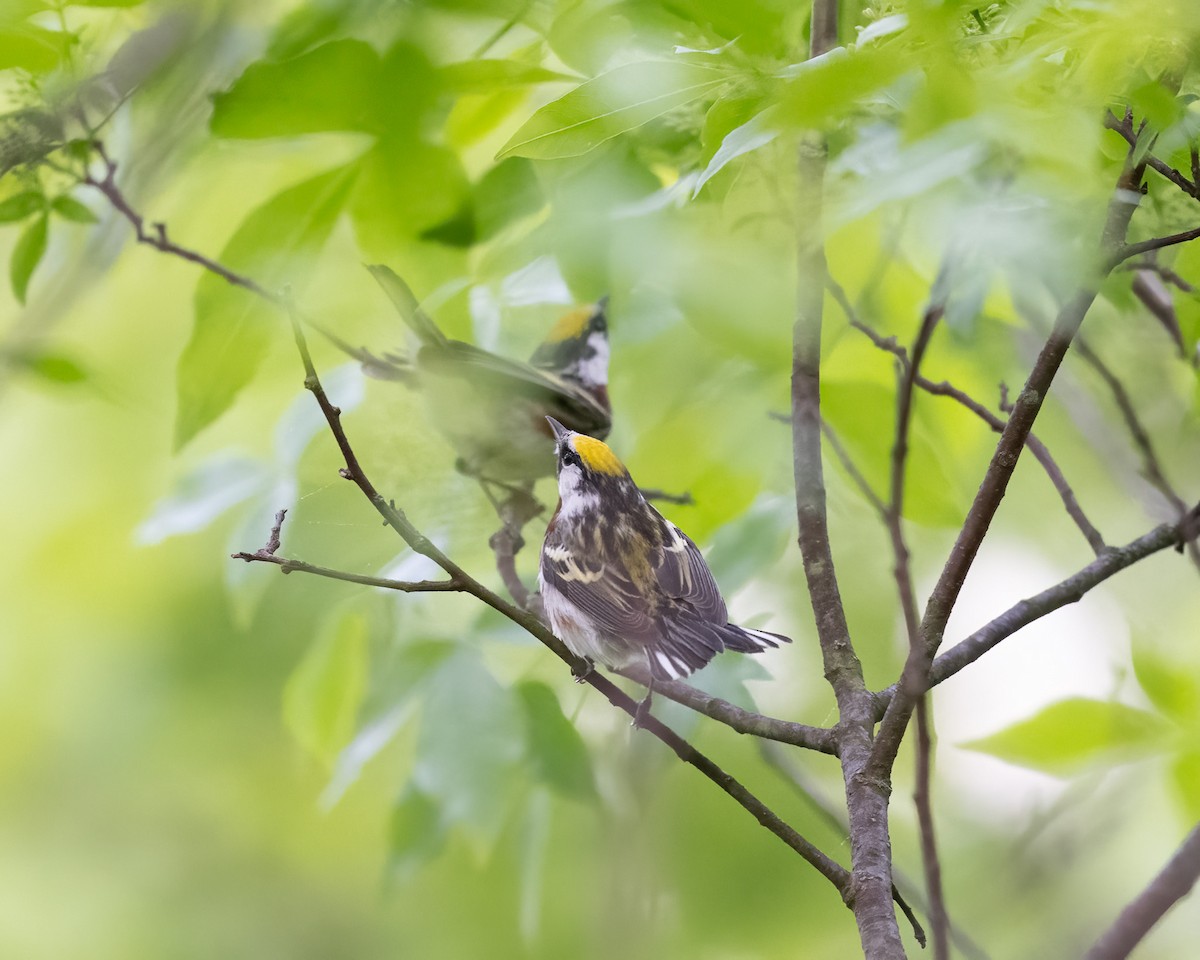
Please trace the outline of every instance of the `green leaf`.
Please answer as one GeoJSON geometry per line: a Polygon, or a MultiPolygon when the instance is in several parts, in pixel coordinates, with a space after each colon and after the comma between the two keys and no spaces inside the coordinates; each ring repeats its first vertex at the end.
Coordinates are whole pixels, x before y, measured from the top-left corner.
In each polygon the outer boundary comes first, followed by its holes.
{"type": "Polygon", "coordinates": [[[794,502],[785,497],[762,495],[744,515],[724,526],[715,534],[708,561],[724,595],[730,596],[778,561],[795,535],[796,516],[794,502]]]}
{"type": "Polygon", "coordinates": [[[553,690],[544,683],[530,681],[518,685],[517,692],[525,713],[528,751],[534,777],[564,796],[584,800],[596,798],[596,787],[587,749],[579,733],[562,712],[558,699],[553,690]]]}
{"type": "Polygon", "coordinates": [[[479,239],[485,240],[495,235],[512,223],[540,209],[545,204],[540,185],[531,162],[523,158],[514,157],[502,161],[485,173],[473,191],[475,221],[479,239]]]}
{"type": "Polygon", "coordinates": [[[1072,698],[1049,706],[1034,716],[987,737],[959,746],[988,754],[1018,765],[1061,775],[1069,774],[1094,763],[1119,763],[1166,744],[1169,727],[1156,715],[1117,702],[1072,698]]]}
{"type": "Polygon", "coordinates": [[[59,354],[41,353],[25,361],[26,367],[32,372],[43,379],[55,383],[67,385],[80,383],[88,380],[88,374],[79,364],[67,357],[59,354]]]}
{"type": "Polygon", "coordinates": [[[1192,750],[1177,757],[1172,765],[1171,775],[1177,798],[1186,819],[1190,822],[1200,821],[1200,750],[1192,750]]]}
{"type": "Polygon", "coordinates": [[[98,218],[87,206],[71,197],[63,195],[51,200],[51,209],[60,216],[71,221],[81,223],[98,223],[98,218]]]}
{"type": "Polygon", "coordinates": [[[0,70],[17,68],[38,74],[50,71],[61,61],[67,44],[74,42],[75,37],[21,23],[6,23],[0,30],[0,70]]]}
{"type": "Polygon", "coordinates": [[[378,129],[375,108],[383,79],[379,54],[364,41],[346,39],[326,43],[293,59],[280,62],[259,61],[250,65],[227,91],[214,96],[210,129],[216,137],[252,139],[288,136],[327,131],[354,131],[373,132],[378,129]]]}
{"type": "Polygon", "coordinates": [[[784,72],[787,83],[781,99],[781,117],[800,127],[815,128],[843,118],[860,100],[880,90],[897,78],[908,64],[893,43],[849,53],[844,47],[836,48],[819,57],[794,65],[784,72]]]}
{"type": "Polygon", "coordinates": [[[10,263],[10,280],[13,292],[18,301],[24,305],[29,282],[33,273],[46,251],[48,234],[48,216],[42,215],[28,225],[19,236],[12,253],[10,263]]]}
{"type": "Polygon", "coordinates": [[[779,119],[779,108],[775,106],[761,111],[725,136],[715,154],[700,175],[693,190],[693,196],[698,195],[703,186],[717,173],[733,160],[766,145],[778,137],[782,128],[779,119]]]}
{"type": "Polygon", "coordinates": [[[641,125],[671,110],[712,93],[729,79],[728,75],[716,69],[691,63],[650,61],[621,66],[588,82],[540,109],[518,130],[498,154],[498,158],[515,155],[539,159],[561,158],[583,154],[604,142],[641,125]]]}
{"type": "MultiPolygon", "coordinates": [[[[253,294],[206,272],[198,282],[195,298],[195,327],[179,361],[175,449],[180,449],[231,405],[240,390],[252,379],[273,337],[283,331],[278,312],[253,294]]],[[[219,256],[221,263],[252,277],[270,291],[287,282],[301,286],[341,212],[357,169],[352,165],[317,176],[285,190],[249,214],[219,256]]]]}
{"type": "Polygon", "coordinates": [[[428,683],[413,775],[413,785],[440,803],[447,824],[470,824],[485,838],[494,838],[504,820],[524,742],[521,717],[511,692],[500,686],[482,664],[474,651],[463,650],[444,662],[428,683]]]}
{"type": "Polygon", "coordinates": [[[447,148],[429,145],[401,133],[383,138],[360,159],[361,173],[350,204],[350,210],[360,245],[370,258],[390,259],[406,241],[459,215],[465,205],[469,191],[469,183],[458,156],[447,148]]]}
{"type": "Polygon", "coordinates": [[[283,714],[286,725],[305,749],[326,763],[331,763],[337,752],[350,738],[365,689],[367,666],[367,625],[359,613],[341,617],[332,630],[326,630],[315,642],[287,681],[283,696],[283,714]]]}
{"type": "Polygon", "coordinates": [[[1152,703],[1165,715],[1186,725],[1195,721],[1200,715],[1200,681],[1196,677],[1192,663],[1186,659],[1181,662],[1160,655],[1145,642],[1136,642],[1133,647],[1133,665],[1138,682],[1152,703]]]}
{"type": "Polygon", "coordinates": [[[435,857],[444,847],[447,834],[446,826],[437,803],[411,784],[392,809],[388,827],[388,867],[394,879],[407,880],[415,870],[435,857]]]}
{"type": "Polygon", "coordinates": [[[256,139],[335,131],[361,132],[394,137],[404,134],[415,137],[420,130],[427,112],[435,104],[440,87],[437,74],[421,50],[404,42],[394,45],[382,59],[373,47],[361,40],[343,39],[326,43],[287,61],[259,61],[251,65],[228,90],[215,96],[210,128],[216,137],[256,139]]]}
{"type": "Polygon", "coordinates": [[[46,204],[45,197],[38,191],[26,191],[7,198],[0,202],[0,223],[7,223],[22,220],[34,213],[44,210],[46,204]]]}
{"type": "Polygon", "coordinates": [[[502,87],[524,86],[552,82],[569,82],[576,83],[581,79],[577,76],[554,71],[539,66],[514,60],[484,59],[449,64],[440,68],[439,72],[448,90],[456,94],[473,93],[491,93],[502,87]]]}

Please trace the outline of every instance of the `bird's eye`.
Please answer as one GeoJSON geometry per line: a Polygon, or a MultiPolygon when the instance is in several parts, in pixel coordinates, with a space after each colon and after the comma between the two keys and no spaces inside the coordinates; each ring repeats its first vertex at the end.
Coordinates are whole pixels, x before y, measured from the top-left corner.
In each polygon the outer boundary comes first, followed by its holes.
{"type": "Polygon", "coordinates": [[[563,465],[568,466],[572,465],[579,466],[581,463],[579,456],[569,448],[565,448],[562,455],[562,459],[563,465]]]}

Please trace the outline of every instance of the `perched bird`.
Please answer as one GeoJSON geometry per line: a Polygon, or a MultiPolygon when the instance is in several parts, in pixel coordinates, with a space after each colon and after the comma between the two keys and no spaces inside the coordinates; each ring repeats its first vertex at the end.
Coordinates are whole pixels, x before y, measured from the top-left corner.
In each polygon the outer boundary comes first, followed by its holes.
{"type": "MultiPolygon", "coordinates": [[[[644,662],[654,680],[679,679],[704,666],[723,650],[754,653],[791,641],[788,637],[729,624],[727,608],[707,564],[694,542],[646,501],[623,465],[603,441],[574,431],[548,417],[555,436],[560,504],[549,524],[541,552],[539,582],[544,610],[555,634],[577,655],[615,668],[644,662]]],[[[634,723],[645,714],[646,699],[634,723]]]]}
{"type": "Polygon", "coordinates": [[[605,437],[611,426],[611,410],[607,391],[609,350],[605,300],[565,313],[526,363],[503,357],[467,343],[447,338],[420,306],[408,285],[385,265],[367,267],[395,305],[403,321],[415,332],[420,345],[412,356],[395,353],[379,355],[349,345],[327,331],[320,331],[340,348],[361,360],[365,371],[373,377],[399,381],[421,392],[433,425],[455,448],[461,473],[501,484],[525,484],[552,472],[552,434],[545,418],[550,415],[578,430],[605,437]]]}

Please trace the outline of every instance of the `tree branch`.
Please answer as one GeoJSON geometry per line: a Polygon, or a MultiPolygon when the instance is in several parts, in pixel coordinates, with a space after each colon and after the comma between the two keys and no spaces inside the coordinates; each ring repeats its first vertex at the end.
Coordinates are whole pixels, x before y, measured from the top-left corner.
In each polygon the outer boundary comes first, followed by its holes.
{"type": "MultiPolygon", "coordinates": [[[[834,730],[778,719],[743,709],[730,702],[706,693],[682,681],[655,680],[653,688],[655,696],[661,695],[720,722],[737,732],[792,745],[835,756],[839,751],[834,730]]],[[[648,688],[652,677],[648,669],[639,665],[631,665],[614,671],[648,688]]]]}
{"type": "MultiPolygon", "coordinates": [[[[933,686],[944,681],[978,659],[1005,639],[1026,626],[1071,603],[1078,602],[1091,590],[1117,573],[1162,550],[1181,545],[1189,531],[1188,524],[1200,520],[1200,504],[1180,523],[1168,523],[1160,525],[1141,537],[1123,546],[1110,548],[1101,556],[1071,576],[1033,596],[1022,600],[936,658],[930,670],[929,685],[933,686]]],[[[876,695],[877,715],[881,717],[896,693],[898,685],[894,684],[876,695]]]]}
{"type": "Polygon", "coordinates": [[[1110,255],[1106,263],[1106,269],[1110,270],[1129,258],[1137,256],[1148,252],[1184,243],[1200,238],[1200,228],[1193,229],[1174,234],[1123,245],[1110,255]]]}
{"type": "MultiPolygon", "coordinates": [[[[1143,425],[1132,400],[1118,376],[1091,348],[1085,339],[1080,337],[1077,344],[1078,354],[1101,378],[1110,391],[1142,460],[1143,474],[1148,481],[1167,501],[1181,518],[1188,512],[1187,504],[1167,479],[1148,432],[1143,425]]],[[[1188,541],[1189,554],[1194,564],[1200,569],[1200,551],[1193,542],[1188,541]]]]}
{"type": "Polygon", "coordinates": [[[453,579],[434,581],[403,581],[360,574],[319,566],[302,561],[260,552],[240,552],[231,554],[231,558],[251,562],[266,562],[279,566],[283,574],[300,572],[327,578],[408,593],[431,592],[464,592],[464,585],[453,579]]]}
{"type": "MultiPolygon", "coordinates": [[[[1101,534],[1085,515],[1071,487],[1046,446],[1036,435],[1030,433],[1026,439],[1026,446],[1042,467],[1058,493],[1066,511],[1084,536],[1094,553],[1098,554],[1105,549],[1105,542],[1101,534]]],[[[952,399],[981,419],[996,433],[1002,433],[1007,422],[963,391],[947,381],[935,382],[918,373],[915,384],[927,393],[952,399]]],[[[830,280],[830,291],[842,310],[851,326],[869,338],[876,347],[892,354],[903,364],[908,365],[907,351],[892,337],[884,337],[861,319],[839,285],[830,280]]]]}
{"type": "MultiPolygon", "coordinates": [[[[916,380],[922,360],[943,310],[934,304],[925,313],[908,362],[902,362],[899,379],[895,435],[892,451],[890,499],[885,516],[894,555],[894,576],[904,618],[909,648],[900,686],[924,687],[930,656],[921,642],[915,592],[911,575],[910,556],[903,530],[903,508],[909,435],[916,380]]],[[[935,960],[949,960],[948,928],[930,799],[930,761],[931,745],[924,694],[920,693],[916,702],[919,729],[914,800],[916,805],[932,927],[935,960]]]]}
{"type": "Polygon", "coordinates": [[[1085,960],[1124,960],[1172,906],[1190,893],[1200,876],[1200,825],[1194,828],[1162,870],[1140,894],[1124,909],[1114,923],[1091,948],[1085,956],[1085,960]]]}
{"type": "MultiPolygon", "coordinates": [[[[1194,198],[1200,198],[1196,181],[1190,180],[1180,172],[1149,152],[1145,158],[1147,165],[1156,172],[1176,185],[1185,193],[1194,198]]],[[[1104,119],[1104,126],[1119,133],[1131,147],[1136,147],[1138,140],[1138,135],[1133,126],[1132,118],[1119,119],[1109,110],[1104,119]]],[[[1193,164],[1194,176],[1197,164],[1193,164]]]]}
{"type": "MultiPolygon", "coordinates": [[[[1097,295],[1103,271],[1093,274],[1073,298],[1061,308],[1052,331],[1038,357],[1015,404],[966,519],[928,601],[921,625],[922,642],[931,658],[941,643],[947,622],[970,569],[1004,495],[1026,441],[1055,376],[1087,312],[1097,295]]],[[[871,753],[870,775],[883,778],[891,768],[920,690],[901,683],[880,725],[871,753]]],[[[1121,247],[1141,191],[1143,164],[1127,164],[1118,181],[1116,193],[1110,202],[1100,242],[1100,260],[1106,264],[1112,251],[1121,247]]]]}
{"type": "MultiPolygon", "coordinates": [[[[797,298],[793,337],[791,422],[799,544],[826,677],[833,689],[839,713],[840,752],[850,823],[854,914],[867,960],[903,960],[904,951],[893,906],[890,841],[887,816],[889,785],[885,779],[868,779],[860,776],[871,750],[872,719],[871,700],[849,632],[830,547],[821,451],[820,354],[824,291],[827,275],[822,218],[827,145],[814,134],[798,143],[797,160],[796,240],[797,298]]],[[[813,0],[810,57],[820,57],[837,43],[837,0],[813,0]]]]}

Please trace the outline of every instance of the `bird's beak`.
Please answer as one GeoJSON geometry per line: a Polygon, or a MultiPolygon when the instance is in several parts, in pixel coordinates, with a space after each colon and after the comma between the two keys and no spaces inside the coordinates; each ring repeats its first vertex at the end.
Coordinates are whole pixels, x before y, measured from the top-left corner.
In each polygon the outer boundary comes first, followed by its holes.
{"type": "Polygon", "coordinates": [[[556,443],[562,440],[573,432],[569,430],[553,417],[547,416],[546,419],[550,425],[554,434],[554,438],[556,443]]]}

